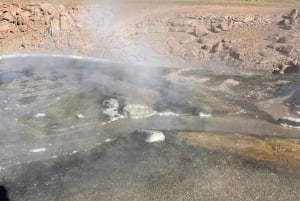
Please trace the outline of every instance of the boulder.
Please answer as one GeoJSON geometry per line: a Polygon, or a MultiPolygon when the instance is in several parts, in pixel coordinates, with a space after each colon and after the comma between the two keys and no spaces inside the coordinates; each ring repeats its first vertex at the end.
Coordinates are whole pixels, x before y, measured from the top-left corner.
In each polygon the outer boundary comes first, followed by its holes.
{"type": "Polygon", "coordinates": [[[116,120],[125,118],[124,116],[119,113],[119,101],[117,99],[111,98],[103,101],[102,106],[104,107],[103,114],[104,114],[109,117],[110,121],[116,121],[116,120]]]}
{"type": "Polygon", "coordinates": [[[237,60],[240,60],[241,58],[241,54],[239,49],[237,48],[234,48],[230,49],[229,55],[233,58],[237,60]]]}
{"type": "Polygon", "coordinates": [[[145,105],[142,105],[132,104],[124,107],[123,111],[126,116],[133,119],[138,119],[150,117],[157,114],[158,113],[151,108],[145,105]]]}
{"type": "Polygon", "coordinates": [[[278,51],[283,54],[287,55],[291,53],[293,51],[294,47],[291,45],[283,45],[275,49],[278,51]]]}
{"type": "Polygon", "coordinates": [[[234,20],[228,19],[230,20],[226,20],[220,23],[220,29],[224,31],[228,31],[232,29],[234,24],[233,21],[234,20]]]}
{"type": "Polygon", "coordinates": [[[137,138],[138,139],[139,139],[147,143],[160,143],[165,141],[165,135],[164,133],[160,131],[150,130],[138,130],[140,131],[136,131],[135,134],[137,138]]]}
{"type": "Polygon", "coordinates": [[[30,21],[28,17],[24,16],[17,17],[17,21],[16,19],[17,25],[25,25],[29,26],[30,25],[30,21]]]}
{"type": "Polygon", "coordinates": [[[279,118],[278,122],[281,126],[286,127],[300,129],[300,118],[292,117],[281,117],[283,118],[279,118]]]}
{"type": "Polygon", "coordinates": [[[211,31],[214,33],[220,33],[222,30],[215,25],[212,25],[211,27],[211,31]]]}
{"type": "Polygon", "coordinates": [[[300,71],[300,64],[299,64],[297,59],[296,59],[292,61],[287,64],[282,64],[278,65],[277,70],[276,68],[273,72],[273,74],[290,74],[299,73],[300,71]]]}
{"type": "Polygon", "coordinates": [[[210,42],[208,38],[204,36],[201,37],[200,36],[197,42],[201,44],[206,44],[210,42]]]}
{"type": "Polygon", "coordinates": [[[184,17],[180,16],[176,17],[174,19],[170,19],[169,22],[172,26],[191,26],[193,23],[194,22],[184,17]]]}
{"type": "Polygon", "coordinates": [[[279,43],[286,43],[287,41],[287,37],[281,37],[276,41],[279,43]]]}
{"type": "Polygon", "coordinates": [[[289,14],[289,16],[288,14],[289,19],[294,20],[298,17],[298,12],[299,14],[298,9],[292,9],[289,14]]]}
{"type": "Polygon", "coordinates": [[[205,26],[206,25],[201,24],[203,25],[199,25],[195,27],[194,26],[193,34],[198,37],[204,36],[208,34],[209,32],[205,26]]]}

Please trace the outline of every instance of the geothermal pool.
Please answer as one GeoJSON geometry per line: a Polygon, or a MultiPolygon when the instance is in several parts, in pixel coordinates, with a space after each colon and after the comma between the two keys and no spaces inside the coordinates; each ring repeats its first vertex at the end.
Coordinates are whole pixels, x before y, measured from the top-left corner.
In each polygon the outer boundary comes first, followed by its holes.
{"type": "Polygon", "coordinates": [[[183,68],[157,67],[122,64],[96,59],[65,56],[30,56],[21,55],[2,57],[0,61],[0,185],[7,190],[11,200],[223,200],[300,200],[299,159],[300,147],[300,78],[295,75],[271,75],[260,73],[241,72],[235,69],[225,72],[216,72],[201,68],[183,68]]]}

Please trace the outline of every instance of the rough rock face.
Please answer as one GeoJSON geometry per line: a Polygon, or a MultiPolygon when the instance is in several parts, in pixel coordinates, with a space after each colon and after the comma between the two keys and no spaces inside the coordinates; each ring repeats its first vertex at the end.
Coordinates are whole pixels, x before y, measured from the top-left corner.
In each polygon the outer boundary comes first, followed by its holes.
{"type": "Polygon", "coordinates": [[[209,32],[205,26],[203,25],[199,25],[194,28],[194,32],[193,32],[195,36],[199,37],[207,35],[209,32]]]}
{"type": "Polygon", "coordinates": [[[109,99],[107,99],[103,101],[102,105],[104,108],[103,113],[109,117],[110,121],[116,121],[116,120],[124,118],[124,116],[119,113],[119,101],[117,99],[111,98],[109,99]]]}
{"type": "Polygon", "coordinates": [[[232,20],[230,19],[228,20],[223,21],[220,25],[220,29],[224,31],[228,31],[232,29],[234,24],[232,20]]]}
{"type": "Polygon", "coordinates": [[[69,39],[68,34],[71,34],[74,30],[77,35],[80,31],[76,32],[75,20],[73,16],[74,8],[70,6],[68,8],[62,5],[49,4],[45,3],[28,3],[24,4],[18,3],[11,4],[0,4],[0,39],[4,39],[10,37],[15,38],[25,32],[35,33],[30,40],[21,41],[20,47],[35,46],[40,47],[42,42],[41,38],[46,38],[47,36],[50,40],[43,41],[48,44],[51,40],[56,46],[61,46],[68,45],[68,41],[69,39]]]}

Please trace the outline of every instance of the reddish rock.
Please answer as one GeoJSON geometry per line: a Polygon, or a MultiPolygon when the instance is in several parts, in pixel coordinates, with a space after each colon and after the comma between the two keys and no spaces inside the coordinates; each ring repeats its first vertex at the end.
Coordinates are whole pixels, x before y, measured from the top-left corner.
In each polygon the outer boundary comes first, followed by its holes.
{"type": "Polygon", "coordinates": [[[42,3],[44,4],[39,4],[40,7],[43,13],[43,15],[49,15],[53,14],[53,9],[51,5],[49,4],[42,3]]]}
{"type": "Polygon", "coordinates": [[[14,16],[13,16],[8,12],[3,13],[5,14],[0,15],[0,21],[6,21],[11,23],[14,22],[15,19],[14,16]]]}
{"type": "Polygon", "coordinates": [[[11,5],[8,9],[9,13],[14,17],[16,16],[19,11],[19,8],[13,5],[11,5]]]}
{"type": "Polygon", "coordinates": [[[20,31],[23,32],[25,32],[29,30],[29,26],[25,25],[22,25],[18,26],[20,31]]]}
{"type": "Polygon", "coordinates": [[[9,34],[17,32],[16,31],[16,26],[14,24],[10,23],[0,23],[0,39],[3,39],[9,36],[9,34]]]}

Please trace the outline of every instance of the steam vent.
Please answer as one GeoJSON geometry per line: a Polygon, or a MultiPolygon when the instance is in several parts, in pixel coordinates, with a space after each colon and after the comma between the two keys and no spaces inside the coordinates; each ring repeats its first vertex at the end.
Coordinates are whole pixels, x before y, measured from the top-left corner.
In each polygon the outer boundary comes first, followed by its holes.
{"type": "Polygon", "coordinates": [[[300,199],[300,86],[299,75],[265,74],[253,74],[234,70],[224,73],[192,68],[147,67],[136,65],[126,65],[88,58],[55,56],[20,56],[0,57],[0,60],[0,193],[0,200],[25,201],[74,201],[79,200],[94,201],[98,200],[109,201],[137,200],[144,201],[218,200],[222,201],[253,200],[270,200],[295,201],[300,199]]]}

